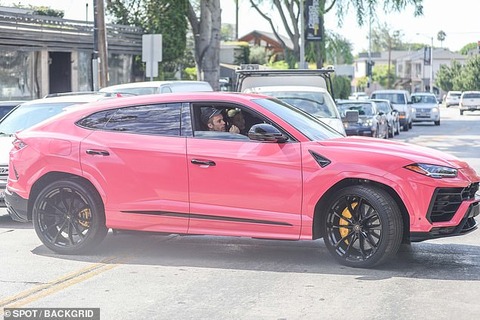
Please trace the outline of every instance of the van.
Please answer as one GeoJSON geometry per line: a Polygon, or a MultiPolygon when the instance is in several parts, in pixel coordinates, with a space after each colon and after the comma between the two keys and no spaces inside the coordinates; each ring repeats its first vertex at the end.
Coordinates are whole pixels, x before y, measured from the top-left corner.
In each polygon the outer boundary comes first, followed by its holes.
{"type": "Polygon", "coordinates": [[[312,115],[342,134],[346,135],[343,123],[339,112],[333,99],[333,95],[330,74],[335,70],[331,69],[320,69],[316,70],[310,69],[267,70],[252,69],[245,69],[236,71],[238,77],[236,90],[239,92],[250,93],[257,93],[275,97],[312,115]]]}
{"type": "Polygon", "coordinates": [[[390,90],[376,90],[372,92],[370,98],[373,99],[384,99],[390,101],[394,109],[398,111],[400,125],[403,130],[407,131],[412,128],[413,122],[412,102],[411,101],[410,94],[407,90],[394,89],[390,90]]]}
{"type": "Polygon", "coordinates": [[[101,92],[136,95],[157,94],[161,93],[184,92],[206,92],[213,91],[213,89],[209,83],[205,81],[200,81],[174,80],[172,81],[155,81],[135,82],[116,85],[105,87],[99,90],[101,92]]]}

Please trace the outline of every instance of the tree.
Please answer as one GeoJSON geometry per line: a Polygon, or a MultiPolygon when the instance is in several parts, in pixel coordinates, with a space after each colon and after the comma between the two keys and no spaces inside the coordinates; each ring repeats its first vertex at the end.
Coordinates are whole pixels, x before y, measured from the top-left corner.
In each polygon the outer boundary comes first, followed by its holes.
{"type": "MultiPolygon", "coordinates": [[[[300,28],[299,24],[300,6],[303,2],[299,0],[249,0],[253,8],[270,24],[271,28],[277,39],[282,45],[286,53],[289,53],[285,44],[279,35],[277,26],[274,23],[272,13],[278,13],[284,28],[294,47],[292,53],[293,57],[298,61],[300,60],[300,28]],[[267,12],[262,10],[260,7],[263,2],[270,2],[272,9],[267,12]]],[[[414,5],[414,15],[418,16],[423,14],[423,9],[422,0],[386,0],[382,1],[376,0],[318,0],[319,8],[320,30],[325,30],[324,25],[324,16],[335,8],[340,27],[343,22],[343,18],[351,7],[355,11],[358,25],[363,26],[365,17],[371,17],[375,15],[376,8],[378,4],[382,3],[385,12],[395,11],[399,12],[408,5],[414,5]]],[[[325,60],[325,39],[314,43],[316,54],[317,68],[322,67],[325,60]]]]}
{"type": "Polygon", "coordinates": [[[474,42],[473,42],[466,45],[460,49],[460,53],[464,55],[468,55],[471,50],[478,50],[478,44],[474,42]]]}
{"type": "Polygon", "coordinates": [[[451,65],[441,65],[436,75],[435,83],[437,87],[441,88],[443,91],[447,91],[458,90],[455,85],[456,79],[460,77],[462,68],[462,65],[456,61],[452,61],[451,65]]]}
{"type": "Polygon", "coordinates": [[[221,20],[221,15],[220,0],[201,0],[199,7],[194,6],[191,1],[188,4],[188,18],[194,35],[195,49],[195,60],[197,67],[197,79],[203,79],[210,83],[215,91],[220,89],[219,79],[220,69],[220,58],[221,20]]]}
{"type": "MultiPolygon", "coordinates": [[[[186,52],[186,32],[188,27],[188,23],[185,17],[187,10],[187,4],[188,0],[179,0],[175,1],[175,5],[171,5],[171,1],[167,0],[107,0],[107,11],[115,23],[126,25],[134,25],[142,28],[146,34],[162,34],[162,61],[160,64],[160,79],[172,78],[186,52]]],[[[140,59],[136,59],[137,64],[142,64],[140,59]]]]}
{"type": "Polygon", "coordinates": [[[470,90],[480,90],[480,55],[475,55],[468,59],[465,65],[461,69],[460,76],[455,79],[455,85],[457,85],[459,90],[463,91],[470,90]]]}
{"type": "Polygon", "coordinates": [[[437,34],[437,40],[441,42],[441,47],[443,47],[443,42],[446,38],[446,33],[442,30],[440,30],[437,34]]]}
{"type": "Polygon", "coordinates": [[[335,99],[347,99],[348,97],[351,93],[351,79],[345,76],[333,76],[332,79],[333,92],[335,93],[335,99]]]}
{"type": "Polygon", "coordinates": [[[376,66],[372,77],[374,82],[379,83],[382,87],[391,88],[391,84],[394,83],[396,78],[393,71],[393,66],[387,65],[389,66],[383,65],[379,65],[377,66],[376,66]]]}
{"type": "Polygon", "coordinates": [[[388,65],[386,69],[387,74],[385,78],[387,81],[382,85],[386,85],[387,88],[390,88],[394,77],[391,73],[392,70],[391,65],[391,54],[393,50],[399,50],[402,46],[402,40],[401,42],[402,35],[401,31],[397,30],[392,31],[389,26],[385,23],[386,24],[380,25],[372,31],[372,42],[374,43],[373,50],[379,52],[384,51],[388,51],[388,65]]]}
{"type": "MultiPolygon", "coordinates": [[[[338,34],[331,32],[327,31],[325,34],[325,46],[326,50],[325,61],[328,64],[352,64],[354,60],[352,53],[352,43],[345,38],[338,34]]],[[[306,58],[307,61],[316,62],[316,58],[315,51],[309,53],[313,57],[309,59],[306,58]]],[[[312,42],[308,44],[310,49],[315,49],[312,42]]],[[[308,51],[306,50],[307,54],[309,54],[308,51]]]]}

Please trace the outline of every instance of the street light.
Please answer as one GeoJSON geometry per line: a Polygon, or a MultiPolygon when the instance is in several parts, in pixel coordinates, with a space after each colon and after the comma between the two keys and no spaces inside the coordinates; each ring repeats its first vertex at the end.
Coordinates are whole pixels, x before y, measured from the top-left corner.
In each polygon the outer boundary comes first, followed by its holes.
{"type": "MultiPolygon", "coordinates": [[[[429,82],[430,92],[433,93],[433,36],[429,36],[424,34],[418,33],[416,34],[424,36],[429,37],[431,41],[430,52],[430,77],[429,82]]],[[[424,64],[425,66],[425,61],[424,64]]]]}

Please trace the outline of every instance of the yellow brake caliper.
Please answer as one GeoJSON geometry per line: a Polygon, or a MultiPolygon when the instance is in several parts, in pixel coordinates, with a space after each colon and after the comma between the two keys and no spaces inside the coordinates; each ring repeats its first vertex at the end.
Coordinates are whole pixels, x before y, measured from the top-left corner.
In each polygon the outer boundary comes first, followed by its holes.
{"type": "Polygon", "coordinates": [[[78,217],[79,219],[78,223],[83,226],[83,227],[88,228],[90,227],[90,223],[91,215],[92,217],[91,210],[88,208],[86,208],[84,209],[78,213],[78,217]]]}
{"type": "MultiPolygon", "coordinates": [[[[348,226],[350,223],[345,219],[349,219],[352,218],[352,214],[348,208],[347,206],[343,211],[342,210],[341,216],[345,218],[344,220],[343,218],[339,220],[339,225],[342,226],[348,226]]],[[[341,237],[346,239],[344,240],[347,245],[348,244],[348,240],[345,237],[348,235],[349,231],[349,229],[340,227],[339,230],[341,237]]],[[[355,208],[358,203],[357,202],[353,202],[355,203],[352,203],[352,208],[355,208]]]]}

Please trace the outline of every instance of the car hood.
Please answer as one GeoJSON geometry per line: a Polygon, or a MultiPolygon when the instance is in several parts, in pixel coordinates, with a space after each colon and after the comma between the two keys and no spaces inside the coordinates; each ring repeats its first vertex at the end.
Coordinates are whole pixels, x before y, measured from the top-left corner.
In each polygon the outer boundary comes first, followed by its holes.
{"type": "Polygon", "coordinates": [[[335,149],[347,154],[349,158],[359,162],[364,161],[376,161],[375,159],[386,165],[395,159],[398,164],[398,159],[403,159],[401,166],[413,163],[425,163],[452,167],[458,169],[463,169],[467,168],[471,170],[470,166],[465,162],[450,154],[430,148],[401,142],[364,137],[351,136],[343,138],[327,140],[318,143],[324,146],[335,149]],[[365,156],[365,151],[368,151],[368,156],[365,156]]]}
{"type": "Polygon", "coordinates": [[[431,108],[438,107],[438,105],[430,103],[416,103],[412,105],[415,108],[429,109],[431,108]]]}
{"type": "Polygon", "coordinates": [[[12,143],[14,141],[14,137],[12,136],[0,136],[0,165],[3,164],[8,164],[9,160],[9,153],[13,146],[12,143]]]}

